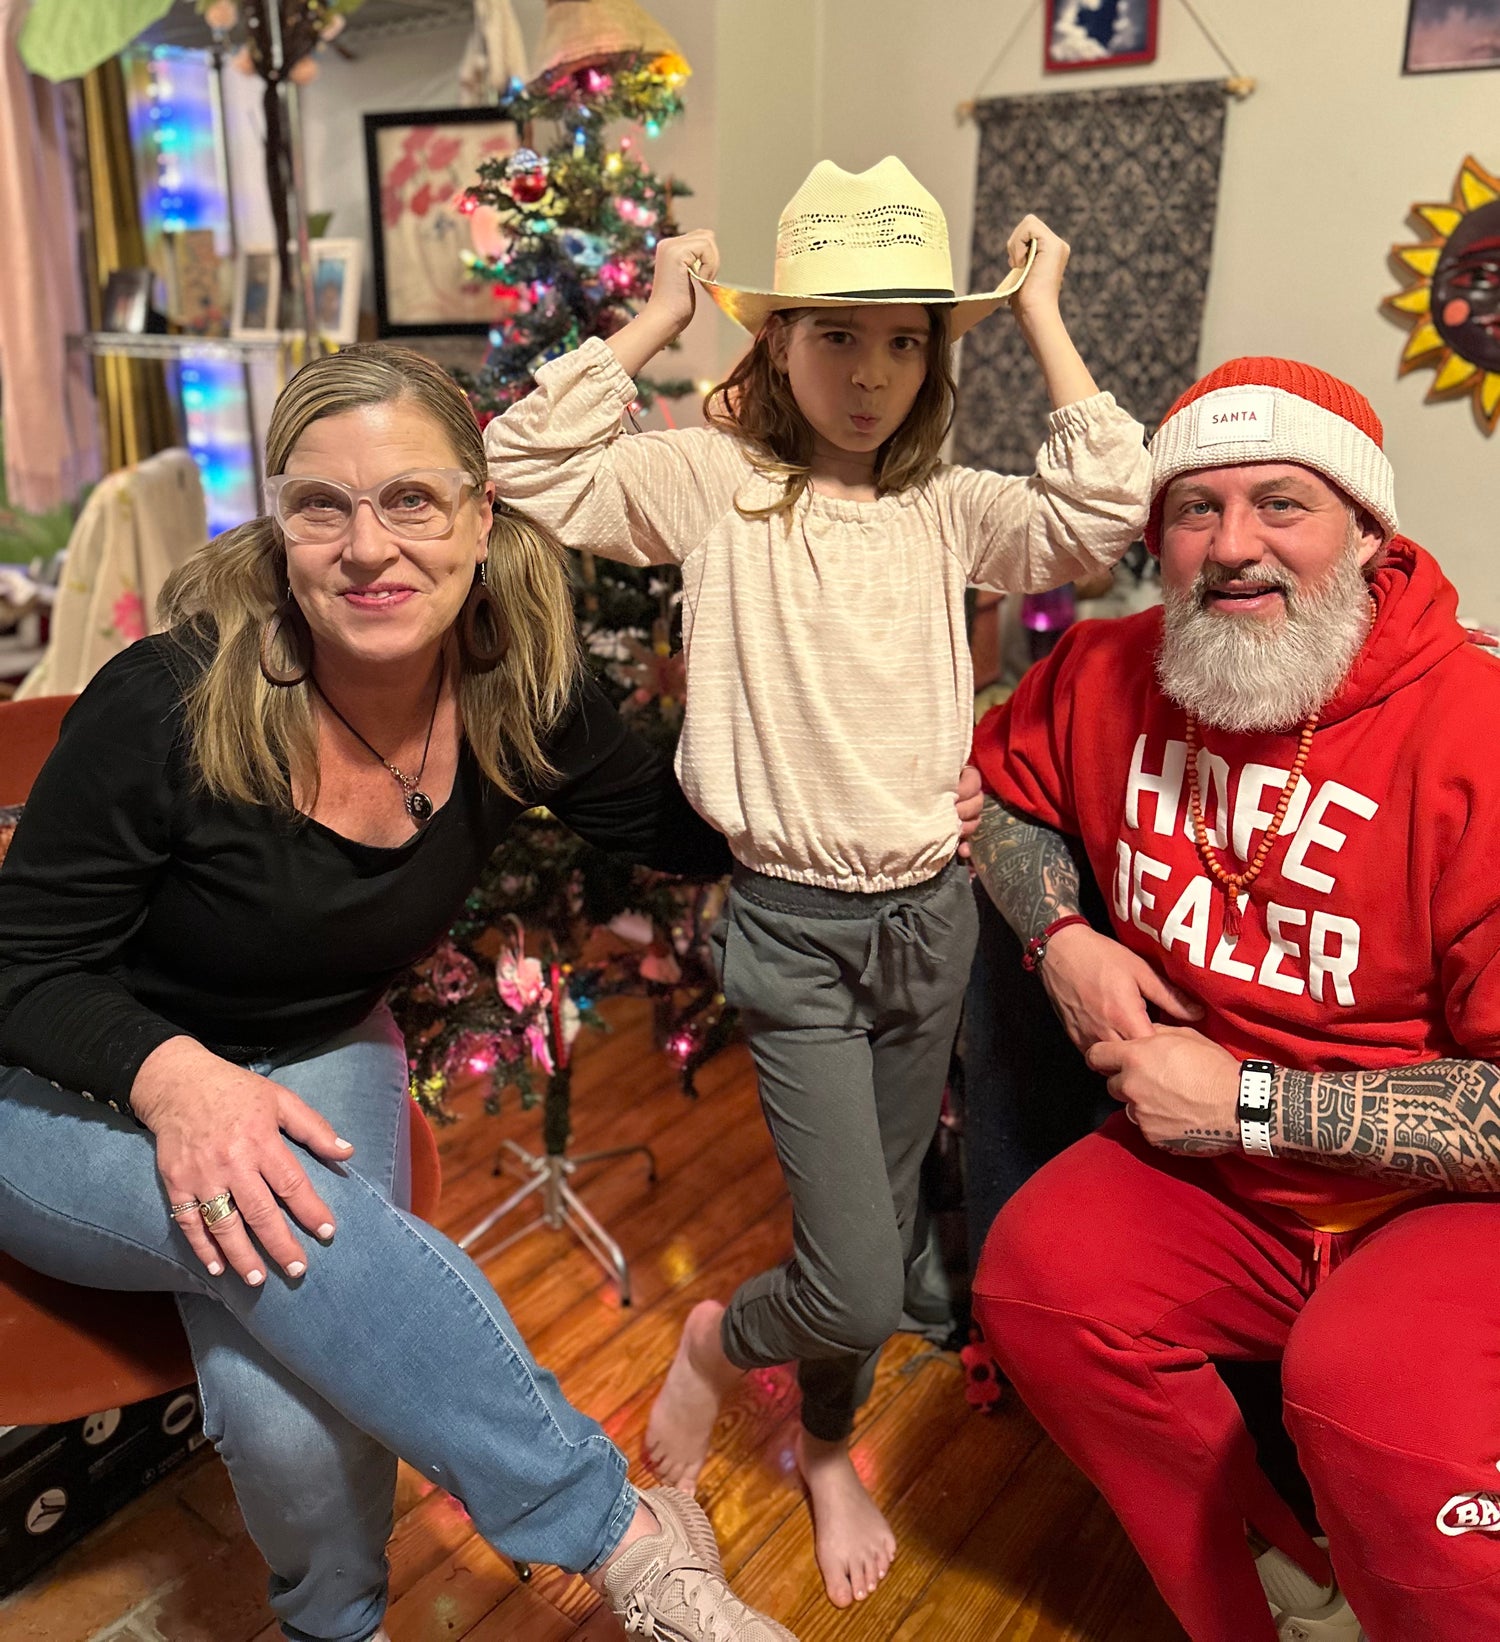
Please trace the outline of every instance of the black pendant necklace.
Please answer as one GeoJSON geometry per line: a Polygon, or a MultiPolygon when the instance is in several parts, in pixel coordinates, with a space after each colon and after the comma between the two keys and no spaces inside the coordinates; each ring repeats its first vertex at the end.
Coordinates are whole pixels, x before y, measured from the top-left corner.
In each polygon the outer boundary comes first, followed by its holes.
{"type": "Polygon", "coordinates": [[[425,824],[434,814],[434,806],[430,797],[419,788],[425,767],[445,676],[446,656],[440,653],[440,664],[436,691],[420,766],[415,775],[408,775],[387,759],[353,726],[327,697],[318,685],[315,678],[311,680],[313,687],[323,702],[339,721],[394,777],[403,790],[405,810],[418,825],[425,824]]]}

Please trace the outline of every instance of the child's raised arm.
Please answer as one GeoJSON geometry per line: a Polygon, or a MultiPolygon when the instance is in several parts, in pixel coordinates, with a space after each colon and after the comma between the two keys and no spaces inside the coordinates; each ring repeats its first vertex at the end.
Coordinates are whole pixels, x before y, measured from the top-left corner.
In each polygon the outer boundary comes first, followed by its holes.
{"type": "Polygon", "coordinates": [[[1091,397],[1100,391],[1070,336],[1060,314],[1060,293],[1071,247],[1035,215],[1029,214],[1019,222],[1007,241],[1007,254],[1012,268],[1024,267],[1029,241],[1036,241],[1036,256],[1025,282],[1010,300],[1011,308],[1028,347],[1043,374],[1054,409],[1091,397]]]}
{"type": "Polygon", "coordinates": [[[747,468],[733,441],[707,428],[623,436],[622,417],[635,398],[634,377],[690,320],[695,302],[688,267],[710,273],[718,264],[712,233],[699,231],[660,243],[653,296],[634,319],[606,342],[596,339],[538,369],[536,389],[489,424],[485,437],[489,473],[504,502],[548,528],[570,547],[633,564],[683,562],[730,506],[747,468]]]}

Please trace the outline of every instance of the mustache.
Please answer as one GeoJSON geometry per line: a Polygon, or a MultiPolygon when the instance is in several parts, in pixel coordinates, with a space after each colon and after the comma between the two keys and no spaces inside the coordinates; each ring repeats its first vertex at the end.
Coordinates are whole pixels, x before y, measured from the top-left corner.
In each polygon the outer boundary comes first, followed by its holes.
{"type": "Polygon", "coordinates": [[[1194,579],[1191,591],[1195,600],[1201,604],[1206,594],[1233,583],[1249,585],[1282,591],[1290,599],[1296,591],[1296,582],[1288,572],[1272,564],[1263,563],[1237,569],[1218,564],[1205,564],[1194,579]]]}

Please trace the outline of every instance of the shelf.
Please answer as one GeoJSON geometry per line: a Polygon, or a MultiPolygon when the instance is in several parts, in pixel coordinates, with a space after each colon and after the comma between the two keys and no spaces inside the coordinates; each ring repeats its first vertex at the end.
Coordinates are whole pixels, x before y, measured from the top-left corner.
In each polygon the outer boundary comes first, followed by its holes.
{"type": "Polygon", "coordinates": [[[68,344],[94,356],[114,356],[140,359],[173,360],[188,357],[230,359],[242,361],[273,360],[284,350],[304,340],[300,333],[284,332],[278,337],[235,338],[187,335],[143,334],[116,332],[91,332],[67,337],[68,344]]]}

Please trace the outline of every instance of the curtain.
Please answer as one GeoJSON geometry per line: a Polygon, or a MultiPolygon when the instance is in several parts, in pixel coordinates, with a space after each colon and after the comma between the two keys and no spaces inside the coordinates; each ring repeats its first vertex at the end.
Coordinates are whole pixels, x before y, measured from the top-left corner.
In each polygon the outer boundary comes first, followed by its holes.
{"type": "Polygon", "coordinates": [[[86,358],[67,350],[65,336],[85,329],[76,217],[64,119],[65,88],[26,73],[15,43],[26,7],[24,0],[0,0],[0,261],[0,409],[5,425],[6,484],[11,503],[30,512],[47,512],[71,500],[99,471],[98,429],[86,358]]]}
{"type": "MultiPolygon", "coordinates": [[[[92,286],[89,292],[90,328],[99,329],[103,291],[113,270],[147,267],[128,123],[124,79],[117,58],[90,71],[83,81],[86,144],[92,196],[92,286]]],[[[176,435],[161,362],[102,355],[96,359],[96,387],[100,395],[108,466],[112,470],[127,466],[173,445],[176,435]]]]}
{"type": "MultiPolygon", "coordinates": [[[[981,133],[969,289],[997,286],[1007,270],[1005,239],[1024,213],[1035,212],[1073,247],[1062,295],[1063,318],[1096,380],[1152,431],[1176,396],[1196,378],[1198,346],[1216,210],[1226,97],[1221,80],[1170,85],[998,98],[980,102],[975,113],[981,133]]],[[[1042,379],[1015,325],[1003,313],[968,332],[963,345],[962,387],[954,440],[954,461],[1009,472],[1031,471],[1050,407],[1042,379]]]]}

